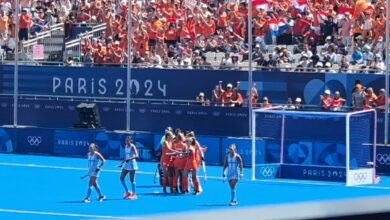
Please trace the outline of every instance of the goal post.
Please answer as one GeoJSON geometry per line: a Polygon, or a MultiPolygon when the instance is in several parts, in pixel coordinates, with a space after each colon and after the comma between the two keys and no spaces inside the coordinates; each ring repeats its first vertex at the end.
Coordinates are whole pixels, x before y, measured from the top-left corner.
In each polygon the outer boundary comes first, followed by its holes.
{"type": "Polygon", "coordinates": [[[285,110],[281,105],[266,109],[256,109],[252,111],[252,179],[275,178],[301,179],[345,182],[348,186],[374,183],[376,175],[375,171],[376,139],[376,122],[377,118],[376,111],[372,109],[352,112],[330,112],[296,111],[285,110]],[[263,155],[256,158],[255,155],[263,155]],[[262,142],[261,147],[258,142],[262,142]]]}

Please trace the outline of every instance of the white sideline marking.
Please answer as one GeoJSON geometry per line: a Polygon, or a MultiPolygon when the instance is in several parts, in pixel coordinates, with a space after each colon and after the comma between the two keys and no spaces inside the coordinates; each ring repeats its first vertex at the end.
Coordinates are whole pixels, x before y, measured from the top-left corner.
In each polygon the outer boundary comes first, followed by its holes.
{"type": "MultiPolygon", "coordinates": [[[[301,181],[285,180],[274,180],[276,179],[260,180],[262,179],[254,180],[245,179],[240,181],[251,183],[252,182],[278,183],[286,183],[290,184],[307,185],[330,186],[345,186],[345,184],[341,183],[333,183],[313,182],[309,181],[305,182],[301,181]]],[[[72,170],[80,170],[85,171],[88,169],[84,168],[77,167],[57,166],[42,165],[34,164],[29,164],[9,163],[0,163],[0,166],[17,166],[22,167],[45,168],[53,169],[72,170]]],[[[373,186],[363,185],[360,185],[356,186],[350,186],[348,187],[364,188],[375,189],[379,189],[390,190],[390,187],[373,186]]],[[[104,169],[102,169],[102,172],[107,172],[118,173],[122,172],[120,170],[104,169]]],[[[138,174],[153,175],[156,173],[152,172],[137,171],[138,174]]],[[[221,177],[209,176],[206,178],[211,179],[222,180],[223,178],[221,177]]],[[[200,174],[199,178],[204,178],[200,174]]]]}
{"type": "Polygon", "coordinates": [[[0,209],[0,212],[9,213],[28,214],[42,215],[59,216],[75,217],[92,218],[112,219],[137,219],[133,217],[123,217],[107,216],[93,215],[81,214],[65,213],[47,212],[30,211],[22,210],[3,209],[0,209]]]}

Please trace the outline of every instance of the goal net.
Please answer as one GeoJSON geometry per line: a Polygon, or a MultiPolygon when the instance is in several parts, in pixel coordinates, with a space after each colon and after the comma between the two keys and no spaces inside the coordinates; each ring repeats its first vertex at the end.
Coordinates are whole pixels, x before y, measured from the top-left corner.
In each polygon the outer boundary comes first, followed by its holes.
{"type": "Polygon", "coordinates": [[[320,112],[288,111],[279,106],[268,109],[257,109],[253,110],[252,127],[252,179],[286,178],[291,179],[314,180],[346,182],[347,186],[366,184],[371,184],[375,182],[376,127],[376,110],[368,110],[345,113],[339,112],[320,112]]]}

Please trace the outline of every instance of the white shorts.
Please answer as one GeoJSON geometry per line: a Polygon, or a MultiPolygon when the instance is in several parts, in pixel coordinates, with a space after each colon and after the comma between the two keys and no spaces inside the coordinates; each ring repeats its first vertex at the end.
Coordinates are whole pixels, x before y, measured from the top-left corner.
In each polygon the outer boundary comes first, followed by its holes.
{"type": "Polygon", "coordinates": [[[99,177],[100,175],[100,169],[98,172],[97,169],[92,169],[94,170],[89,170],[88,175],[91,177],[99,177]]]}
{"type": "Polygon", "coordinates": [[[136,160],[132,160],[124,164],[123,169],[123,170],[132,171],[138,170],[138,166],[136,160]]]}

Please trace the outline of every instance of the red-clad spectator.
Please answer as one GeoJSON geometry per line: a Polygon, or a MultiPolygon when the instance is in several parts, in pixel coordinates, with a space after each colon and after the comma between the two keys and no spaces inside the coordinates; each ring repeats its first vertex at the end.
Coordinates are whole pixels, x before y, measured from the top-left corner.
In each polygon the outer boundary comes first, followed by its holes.
{"type": "Polygon", "coordinates": [[[328,111],[330,109],[332,101],[333,101],[331,97],[331,93],[330,90],[325,90],[324,95],[321,95],[320,97],[321,99],[320,104],[323,110],[328,111]]]}
{"type": "Polygon", "coordinates": [[[309,22],[307,20],[303,19],[301,15],[299,14],[298,14],[294,24],[293,31],[294,41],[297,37],[297,39],[302,40],[303,38],[304,33],[305,33],[309,30],[310,26],[309,22]]]}
{"type": "MultiPolygon", "coordinates": [[[[380,109],[382,112],[385,111],[386,94],[386,90],[382,88],[382,89],[379,90],[379,94],[376,100],[375,99],[375,103],[378,109],[380,109]]],[[[389,100],[390,102],[390,99],[389,100]]]]}
{"type": "Polygon", "coordinates": [[[19,31],[18,36],[20,41],[27,40],[29,39],[29,28],[32,22],[32,19],[30,15],[28,14],[26,9],[22,9],[22,13],[20,17],[19,24],[19,31]]]}
{"type": "Polygon", "coordinates": [[[343,105],[344,107],[345,103],[346,100],[340,96],[340,92],[338,91],[337,91],[334,93],[334,97],[332,101],[331,100],[330,110],[333,111],[342,111],[343,109],[343,105]]]}
{"type": "Polygon", "coordinates": [[[81,9],[81,12],[77,18],[77,22],[84,23],[89,23],[91,18],[90,14],[83,9],[81,9]]]}

